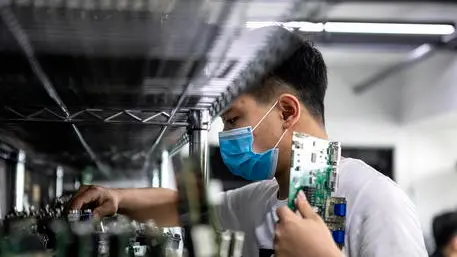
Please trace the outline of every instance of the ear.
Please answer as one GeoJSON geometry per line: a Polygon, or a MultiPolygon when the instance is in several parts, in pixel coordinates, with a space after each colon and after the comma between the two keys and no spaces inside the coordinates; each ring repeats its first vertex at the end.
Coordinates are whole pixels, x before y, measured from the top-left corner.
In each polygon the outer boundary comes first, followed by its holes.
{"type": "Polygon", "coordinates": [[[454,251],[457,251],[457,236],[454,236],[451,240],[449,244],[450,248],[454,251]]]}
{"type": "Polygon", "coordinates": [[[284,129],[288,129],[294,126],[299,120],[301,113],[301,106],[299,101],[296,96],[295,96],[291,94],[284,93],[286,94],[281,94],[278,99],[278,103],[277,106],[279,109],[281,113],[281,118],[283,119],[284,123],[284,129]]]}

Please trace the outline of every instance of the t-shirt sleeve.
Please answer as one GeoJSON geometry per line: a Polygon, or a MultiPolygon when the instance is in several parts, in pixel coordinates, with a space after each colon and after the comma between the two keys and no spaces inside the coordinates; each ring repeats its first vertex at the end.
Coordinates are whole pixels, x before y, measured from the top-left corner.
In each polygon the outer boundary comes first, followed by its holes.
{"type": "Polygon", "coordinates": [[[230,190],[222,193],[222,201],[220,205],[216,209],[218,217],[220,226],[221,224],[221,229],[229,229],[233,230],[238,229],[239,225],[239,219],[237,214],[239,208],[239,204],[236,199],[240,193],[238,188],[234,190],[230,190]]]}
{"type": "Polygon", "coordinates": [[[252,200],[253,196],[258,183],[253,183],[243,187],[232,190],[227,191],[222,193],[222,200],[221,204],[216,208],[216,212],[218,216],[220,225],[221,225],[222,229],[238,230],[242,230],[244,224],[249,224],[250,218],[249,211],[251,204],[248,203],[252,200]]]}
{"type": "Polygon", "coordinates": [[[378,178],[371,182],[361,193],[362,200],[358,207],[360,212],[358,228],[354,228],[358,232],[353,234],[356,238],[357,249],[352,249],[358,253],[351,254],[351,256],[366,257],[402,257],[406,256],[411,257],[424,257],[428,256],[425,246],[421,226],[418,220],[415,207],[406,194],[391,181],[385,178],[378,178]]]}

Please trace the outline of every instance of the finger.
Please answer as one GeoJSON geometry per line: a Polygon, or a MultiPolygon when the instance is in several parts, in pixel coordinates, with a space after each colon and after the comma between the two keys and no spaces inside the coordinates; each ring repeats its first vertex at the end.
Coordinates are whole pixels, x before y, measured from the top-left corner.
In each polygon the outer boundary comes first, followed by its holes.
{"type": "Polygon", "coordinates": [[[276,212],[280,222],[282,220],[287,220],[289,217],[294,215],[294,213],[286,206],[282,206],[278,208],[277,208],[276,212]]]}
{"type": "Polygon", "coordinates": [[[88,185],[84,185],[80,187],[79,186],[78,192],[77,190],[76,194],[73,195],[72,198],[73,199],[80,196],[81,195],[93,187],[94,186],[88,185]]]}
{"type": "Polygon", "coordinates": [[[79,195],[80,196],[74,198],[70,206],[71,209],[77,210],[81,209],[83,205],[95,202],[100,199],[101,194],[99,190],[95,188],[91,188],[88,190],[84,192],[86,193],[79,195]]]}
{"type": "Polygon", "coordinates": [[[113,204],[108,201],[106,201],[92,211],[95,218],[101,219],[101,218],[115,214],[115,208],[113,204]]]}
{"type": "Polygon", "coordinates": [[[307,200],[306,197],[306,195],[302,192],[304,191],[300,191],[296,199],[296,206],[300,213],[304,218],[313,219],[317,216],[316,212],[314,210],[307,200]]]}

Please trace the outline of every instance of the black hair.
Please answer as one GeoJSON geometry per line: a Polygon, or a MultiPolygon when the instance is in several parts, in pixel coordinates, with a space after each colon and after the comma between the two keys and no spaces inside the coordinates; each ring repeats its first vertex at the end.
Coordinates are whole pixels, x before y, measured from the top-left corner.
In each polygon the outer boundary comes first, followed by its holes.
{"type": "Polygon", "coordinates": [[[314,118],[319,121],[322,125],[325,124],[324,113],[324,100],[327,87],[327,68],[321,52],[316,48],[312,42],[305,40],[295,33],[286,31],[299,42],[296,50],[287,58],[280,63],[270,72],[263,78],[261,83],[246,92],[255,98],[257,102],[266,103],[270,103],[278,94],[287,92],[295,95],[307,109],[314,118]]]}
{"type": "Polygon", "coordinates": [[[453,237],[457,236],[457,211],[449,212],[443,213],[435,217],[432,224],[433,234],[435,240],[437,251],[435,256],[439,256],[438,252],[439,254],[449,243],[453,237]]]}

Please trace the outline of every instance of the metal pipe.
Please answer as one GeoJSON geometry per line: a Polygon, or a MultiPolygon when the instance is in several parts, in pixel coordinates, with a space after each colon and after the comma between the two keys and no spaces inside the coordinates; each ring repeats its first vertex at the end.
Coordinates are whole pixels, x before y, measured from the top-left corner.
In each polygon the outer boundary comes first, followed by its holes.
{"type": "Polygon", "coordinates": [[[55,194],[56,198],[61,197],[63,194],[63,181],[64,171],[62,167],[63,166],[58,166],[56,170],[56,192],[55,194]]]}
{"type": "MultiPolygon", "coordinates": [[[[360,94],[373,87],[377,85],[381,82],[394,75],[428,58],[429,58],[435,54],[439,48],[439,46],[428,44],[424,44],[411,51],[405,59],[400,62],[385,69],[372,77],[357,85],[352,89],[356,94],[360,94]]],[[[454,35],[443,37],[443,45],[451,45],[457,43],[457,33],[452,34],[454,35]]]]}
{"type": "Polygon", "coordinates": [[[189,152],[190,156],[200,159],[201,172],[202,171],[205,182],[208,183],[210,179],[210,175],[208,161],[208,133],[210,128],[211,118],[208,110],[191,110],[189,114],[189,125],[188,129],[189,141],[189,152]]]}
{"type": "Polygon", "coordinates": [[[18,211],[22,211],[24,207],[24,203],[25,171],[25,166],[26,156],[24,151],[23,150],[19,150],[18,157],[17,166],[16,164],[15,181],[15,209],[18,211]]]}
{"type": "Polygon", "coordinates": [[[151,187],[156,188],[157,188],[161,187],[161,183],[159,171],[157,167],[154,167],[152,171],[151,182],[151,187]]]}
{"type": "MultiPolygon", "coordinates": [[[[10,194],[7,188],[7,167],[6,160],[0,158],[0,227],[1,225],[1,221],[8,211],[8,206],[7,208],[8,203],[8,199],[7,192],[9,196],[10,194]]],[[[1,147],[0,150],[1,152],[1,147]]]]}
{"type": "Polygon", "coordinates": [[[431,56],[435,53],[435,49],[429,44],[424,44],[415,49],[409,54],[407,58],[396,64],[388,67],[372,77],[354,87],[354,92],[358,94],[362,93],[368,89],[387,79],[387,78],[399,73],[400,72],[414,64],[423,60],[431,56]]]}
{"type": "Polygon", "coordinates": [[[131,121],[103,121],[87,120],[77,119],[71,120],[65,119],[59,120],[61,119],[55,119],[33,118],[0,118],[0,121],[11,122],[36,122],[59,123],[82,124],[101,124],[122,125],[127,124],[132,125],[136,125],[145,126],[149,125],[154,126],[158,126],[181,127],[185,127],[189,124],[185,122],[170,122],[172,123],[164,122],[144,122],[146,123],[131,121]]]}

